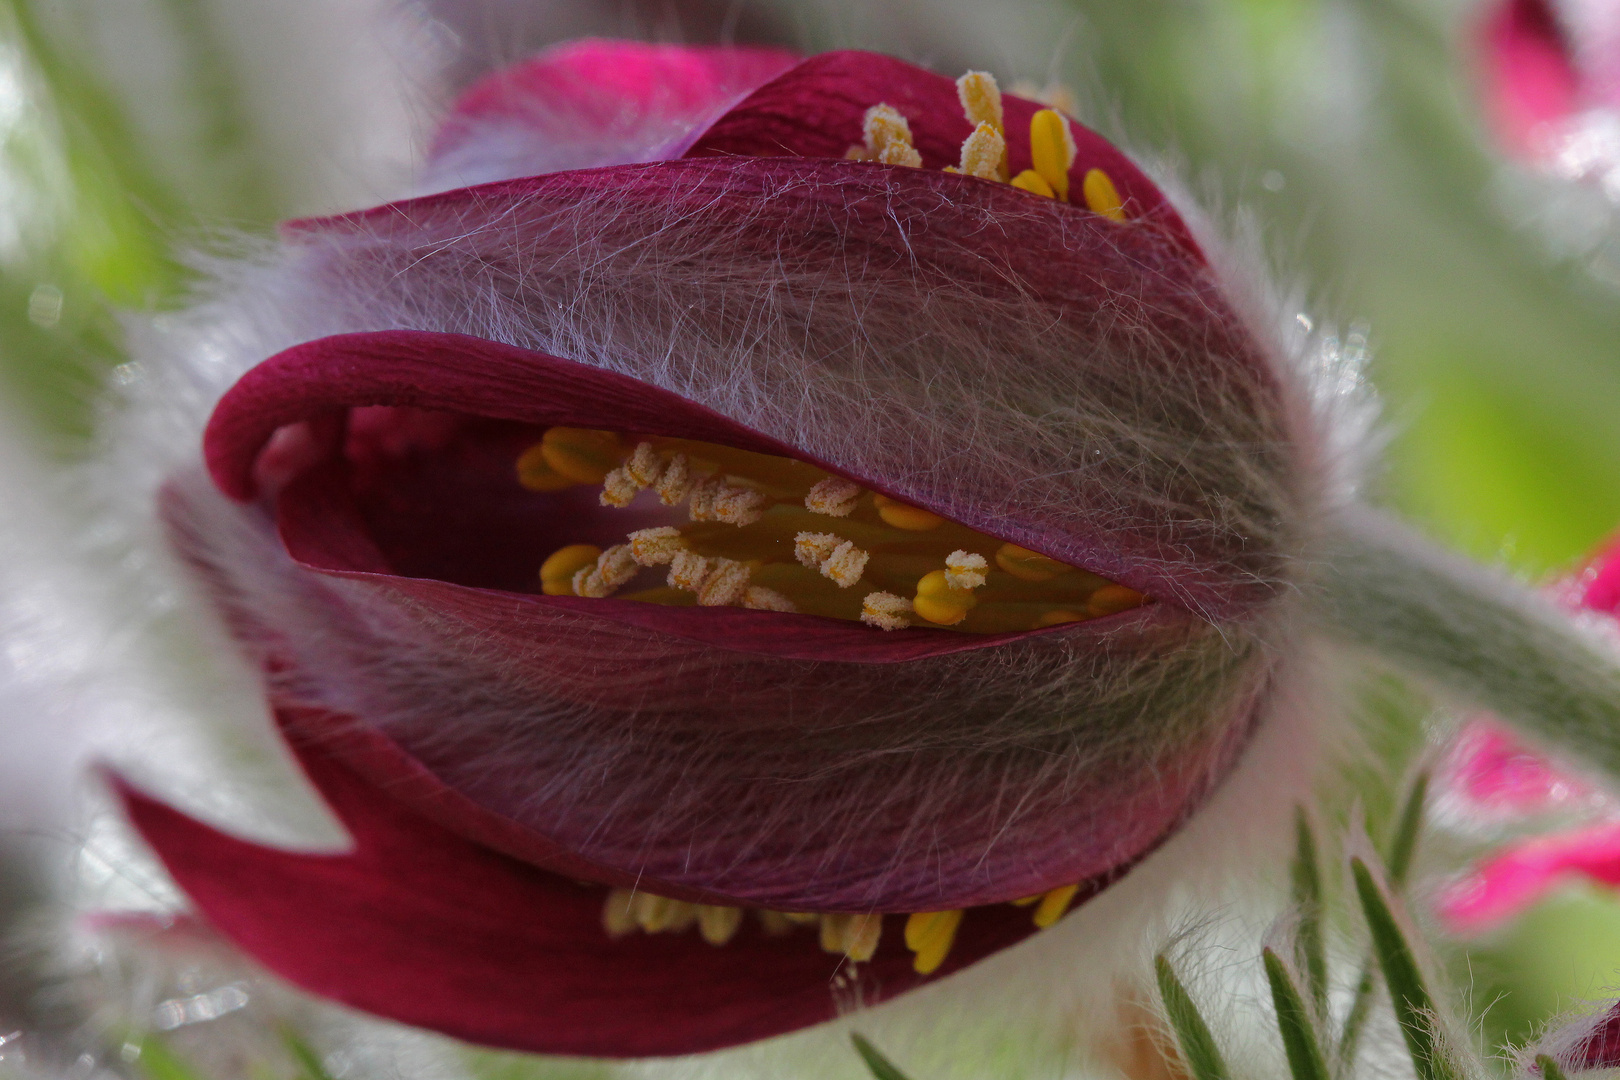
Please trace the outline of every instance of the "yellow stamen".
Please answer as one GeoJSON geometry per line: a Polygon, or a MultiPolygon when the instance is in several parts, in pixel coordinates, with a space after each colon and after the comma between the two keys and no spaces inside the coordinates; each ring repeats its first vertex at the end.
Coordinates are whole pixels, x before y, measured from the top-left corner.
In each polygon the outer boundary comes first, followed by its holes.
{"type": "Polygon", "coordinates": [[[715,946],[725,945],[736,933],[740,927],[743,913],[741,908],[724,906],[700,905],[698,909],[698,921],[701,935],[706,942],[715,946]]]}
{"type": "Polygon", "coordinates": [[[1023,581],[1032,582],[1045,582],[1069,571],[1072,567],[1040,554],[1014,544],[1008,543],[1002,545],[995,554],[995,561],[1001,569],[1023,581]]]}
{"type": "Polygon", "coordinates": [[[711,569],[711,560],[690,551],[681,551],[674,554],[671,561],[671,567],[667,580],[669,587],[695,593],[700,590],[711,569]]]}
{"type": "Polygon", "coordinates": [[[543,595],[554,596],[576,595],[572,583],[579,570],[593,568],[602,552],[600,548],[587,544],[567,545],[553,553],[542,563],[539,574],[543,595]]]}
{"type": "Polygon", "coordinates": [[[880,941],[882,928],[882,914],[874,912],[849,916],[844,933],[844,952],[853,962],[866,962],[872,958],[880,941]]]}
{"type": "Polygon", "coordinates": [[[820,564],[820,572],[842,588],[850,587],[858,582],[870,557],[868,552],[856,547],[852,541],[844,541],[820,564]]]}
{"type": "Polygon", "coordinates": [[[972,590],[984,585],[986,580],[987,561],[982,555],[958,549],[946,556],[945,583],[954,589],[972,590]]]}
{"type": "Polygon", "coordinates": [[[687,549],[688,543],[676,527],[664,526],[631,532],[628,537],[632,556],[639,565],[648,567],[669,564],[677,553],[687,549]]]}
{"type": "Polygon", "coordinates": [[[1034,926],[1044,929],[1052,925],[1065,914],[1078,890],[1079,885],[1070,885],[1051,890],[1043,895],[1033,917],[1034,926]]]}
{"type": "Polygon", "coordinates": [[[913,611],[912,602],[900,596],[886,592],[874,592],[868,594],[864,599],[860,618],[863,623],[886,631],[904,629],[911,625],[908,615],[913,611]]]}
{"type": "Polygon", "coordinates": [[[839,477],[829,477],[813,485],[803,502],[807,509],[814,513],[840,518],[846,517],[854,510],[863,489],[849,480],[839,477]]]}
{"type": "Polygon", "coordinates": [[[664,506],[677,506],[689,497],[694,481],[689,461],[685,454],[677,453],[670,458],[657,482],[653,485],[664,506]]]}
{"type": "Polygon", "coordinates": [[[863,122],[864,136],[870,159],[889,165],[920,167],[923,159],[914,146],[911,132],[906,118],[888,104],[879,104],[867,109],[863,122]]]}
{"type": "Polygon", "coordinates": [[[1086,604],[1087,614],[1093,617],[1101,617],[1141,606],[1145,601],[1145,597],[1135,590],[1122,585],[1108,584],[1096,589],[1088,599],[1086,604]]]}
{"type": "Polygon", "coordinates": [[[517,479],[521,486],[529,491],[542,492],[560,491],[574,485],[574,481],[558,473],[546,462],[543,442],[537,442],[519,457],[516,464],[517,479]]]}
{"type": "Polygon", "coordinates": [[[771,589],[759,586],[750,586],[743,595],[742,606],[749,609],[789,613],[795,613],[798,609],[791,599],[781,593],[771,589]]]}
{"type": "Polygon", "coordinates": [[[938,969],[948,955],[964,913],[960,910],[912,914],[908,919],[905,931],[906,946],[916,954],[913,964],[916,973],[927,975],[938,969]]]}
{"type": "Polygon", "coordinates": [[[689,902],[679,901],[641,891],[636,898],[636,919],[643,931],[648,933],[679,932],[690,928],[698,919],[697,906],[689,902]]]}
{"type": "Polygon", "coordinates": [[[1033,628],[1042,628],[1082,621],[1087,618],[1086,614],[1067,609],[1058,609],[1046,613],[1038,617],[1033,628]]]}
{"type": "Polygon", "coordinates": [[[611,431],[562,427],[554,427],[547,430],[542,437],[542,455],[547,465],[556,473],[578,483],[600,484],[619,463],[624,455],[619,436],[611,431]]]}
{"type": "Polygon", "coordinates": [[[1011,185],[1026,191],[1049,198],[1055,198],[1055,192],[1047,182],[1039,173],[1032,169],[1026,169],[1021,172],[1010,181],[1011,185]]]}
{"type": "Polygon", "coordinates": [[[695,522],[716,520],[715,505],[719,495],[727,489],[724,480],[718,477],[695,480],[691,487],[688,503],[688,511],[690,519],[695,522]]]}
{"type": "Polygon", "coordinates": [[[759,492],[744,488],[722,485],[718,490],[713,503],[713,513],[716,520],[742,527],[758,521],[767,505],[767,499],[759,492]]]}
{"type": "Polygon", "coordinates": [[[961,173],[989,180],[1002,180],[1006,174],[1003,164],[1006,153],[1005,139],[999,130],[991,123],[980,123],[962,144],[959,168],[961,173]]]}
{"type": "Polygon", "coordinates": [[[627,507],[642,488],[622,465],[610,471],[604,479],[602,491],[599,496],[600,505],[618,508],[627,507]]]}
{"type": "Polygon", "coordinates": [[[966,617],[968,611],[975,607],[979,601],[970,590],[953,587],[950,583],[945,570],[934,570],[918,581],[916,594],[912,605],[915,612],[930,622],[940,625],[954,625],[966,617]]]}
{"type": "Polygon", "coordinates": [[[1014,906],[1021,907],[1027,907],[1032,905],[1041,900],[1044,894],[1037,894],[1011,901],[1014,906]]]}
{"type": "Polygon", "coordinates": [[[795,555],[800,563],[810,569],[818,569],[844,541],[837,534],[825,533],[800,532],[795,535],[795,555]]]}
{"type": "Polygon", "coordinates": [[[1003,108],[1002,97],[995,77],[988,72],[968,71],[955,82],[966,120],[975,125],[988,123],[999,131],[1004,130],[1003,108]]]}
{"type": "Polygon", "coordinates": [[[1031,152],[1034,169],[1052,190],[1055,196],[1065,202],[1069,199],[1069,173],[1077,153],[1076,147],[1068,120],[1053,108],[1037,111],[1031,121],[1031,152]]]}
{"type": "Polygon", "coordinates": [[[634,578],[639,569],[629,544],[619,544],[606,549],[599,557],[597,563],[597,571],[608,585],[615,588],[627,583],[634,578]]]}
{"type": "Polygon", "coordinates": [[[747,590],[751,571],[747,564],[727,559],[716,559],[716,563],[697,591],[698,603],[703,606],[729,606],[742,600],[747,590]]]}
{"type": "Polygon", "coordinates": [[[1110,177],[1102,169],[1094,168],[1087,171],[1083,179],[1082,190],[1088,208],[1094,212],[1117,222],[1122,222],[1126,220],[1123,203],[1110,177]]]}
{"type": "Polygon", "coordinates": [[[929,531],[945,523],[946,519],[929,511],[910,505],[880,494],[874,494],[874,503],[883,522],[893,527],[909,531],[929,531]]]}
{"type": "Polygon", "coordinates": [[[630,478],[643,488],[651,486],[657,482],[665,468],[665,464],[650,442],[643,441],[639,443],[622,467],[630,478]]]}
{"type": "Polygon", "coordinates": [[[826,952],[840,954],[844,952],[844,945],[849,916],[845,914],[826,914],[819,916],[820,946],[826,952]]]}
{"type": "Polygon", "coordinates": [[[603,910],[602,917],[603,928],[610,938],[620,938],[634,931],[638,924],[635,910],[636,902],[636,892],[630,889],[617,888],[609,891],[603,910]]]}

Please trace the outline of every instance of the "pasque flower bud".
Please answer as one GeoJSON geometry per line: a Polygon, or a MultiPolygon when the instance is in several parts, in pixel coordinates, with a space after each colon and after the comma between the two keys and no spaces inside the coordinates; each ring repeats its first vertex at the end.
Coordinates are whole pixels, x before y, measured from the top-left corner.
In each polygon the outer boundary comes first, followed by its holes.
{"type": "Polygon", "coordinates": [[[260,666],[287,742],[355,839],[347,855],[301,855],[234,840],[126,787],[131,818],[205,916],[273,970],[320,995],[478,1042],[548,1052],[636,1055],[711,1049],[832,1017],[838,971],[875,1002],[955,971],[1037,932],[1121,877],[1182,826],[1229,774],[1287,679],[1299,558],[1330,481],[1311,388],[1246,288],[1234,290],[1159,187],[1102,137],[975,74],[959,83],[878,55],[833,52],[796,63],[776,53],[586,43],[559,49],[471,91],[437,143],[428,184],[488,180],[350,215],[288,224],[278,254],[241,275],[240,299],[212,310],[233,329],[212,339],[211,370],[229,373],[201,440],[207,470],[177,470],[162,496],[170,535],[260,666]]]}

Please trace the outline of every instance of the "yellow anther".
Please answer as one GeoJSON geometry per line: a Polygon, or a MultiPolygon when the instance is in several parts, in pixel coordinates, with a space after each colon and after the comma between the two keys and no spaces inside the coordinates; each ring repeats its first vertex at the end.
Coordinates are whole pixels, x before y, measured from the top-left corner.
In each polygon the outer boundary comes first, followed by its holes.
{"type": "Polygon", "coordinates": [[[910,531],[929,531],[945,523],[946,519],[929,511],[910,505],[880,494],[874,494],[874,503],[882,520],[890,526],[910,531]]]}
{"type": "Polygon", "coordinates": [[[851,541],[843,541],[819,566],[821,574],[831,580],[841,588],[848,588],[858,582],[870,558],[869,553],[859,548],[851,541]]]}
{"type": "Polygon", "coordinates": [[[750,586],[743,595],[742,606],[750,609],[794,614],[798,609],[791,599],[781,593],[771,589],[759,586],[750,586]]]}
{"type": "Polygon", "coordinates": [[[669,587],[697,593],[711,570],[711,560],[687,550],[682,550],[673,555],[667,581],[669,587]]]}
{"type": "Polygon", "coordinates": [[[906,923],[905,938],[907,947],[917,954],[913,960],[914,971],[927,976],[938,969],[948,955],[964,913],[960,910],[912,914],[906,923]]]}
{"type": "Polygon", "coordinates": [[[574,577],[580,570],[593,568],[602,552],[600,548],[587,544],[576,544],[561,548],[548,557],[541,565],[539,574],[543,595],[556,596],[575,595],[572,584],[574,577]]]}
{"type": "Polygon", "coordinates": [[[956,83],[959,98],[967,121],[975,125],[988,123],[999,131],[1004,130],[1002,97],[995,77],[988,72],[970,71],[960,77],[956,83]]]}
{"type": "Polygon", "coordinates": [[[867,109],[863,122],[864,139],[871,159],[889,165],[920,167],[923,159],[914,146],[911,132],[906,118],[888,104],[879,104],[867,109]]]}
{"type": "Polygon", "coordinates": [[[1086,614],[1069,609],[1059,609],[1047,612],[1037,618],[1033,626],[1037,629],[1077,622],[1084,621],[1088,618],[1086,614]]]}
{"type": "Polygon", "coordinates": [[[819,946],[826,952],[840,954],[844,952],[844,944],[849,916],[844,914],[825,914],[819,916],[819,946]]]}
{"type": "Polygon", "coordinates": [[[653,486],[665,506],[676,506],[685,501],[691,493],[693,478],[688,459],[684,454],[677,453],[667,462],[660,477],[653,486]]]}
{"type": "Polygon", "coordinates": [[[680,901],[641,891],[636,898],[636,915],[638,924],[646,933],[679,932],[688,929],[698,920],[697,905],[688,902],[680,901]]]}
{"type": "Polygon", "coordinates": [[[1068,885],[1048,891],[1042,897],[1033,916],[1034,926],[1044,929],[1052,925],[1065,914],[1078,890],[1079,885],[1068,885]]]}
{"type": "Polygon", "coordinates": [[[622,937],[634,931],[638,925],[636,913],[636,892],[630,889],[617,888],[609,891],[603,908],[602,919],[603,928],[610,938],[622,937]]]}
{"type": "Polygon", "coordinates": [[[934,570],[920,579],[912,606],[914,611],[930,622],[939,625],[953,625],[962,621],[969,610],[976,606],[977,599],[970,590],[953,587],[949,582],[946,570],[934,570]]]}
{"type": "Polygon", "coordinates": [[[600,505],[619,508],[627,507],[644,486],[635,480],[624,466],[620,466],[610,471],[603,480],[603,489],[599,496],[600,505]]]}
{"type": "Polygon", "coordinates": [[[814,513],[835,517],[847,517],[854,509],[863,490],[859,485],[840,477],[827,477],[814,485],[806,496],[804,503],[806,509],[814,513]]]}
{"type": "Polygon", "coordinates": [[[719,496],[726,488],[724,481],[719,476],[694,481],[691,486],[688,504],[688,511],[690,519],[695,522],[715,520],[715,505],[719,496]]]}
{"type": "Polygon", "coordinates": [[[1001,569],[1021,580],[1035,583],[1048,581],[1071,570],[1071,566],[1014,544],[1008,543],[1002,545],[995,554],[995,561],[1001,569]]]}
{"type": "Polygon", "coordinates": [[[716,559],[713,566],[697,591],[700,606],[730,606],[742,600],[748,588],[751,571],[747,564],[727,559],[716,559]]]}
{"type": "Polygon", "coordinates": [[[844,932],[843,950],[850,960],[857,962],[869,961],[875,953],[881,938],[882,924],[882,914],[874,912],[847,916],[848,920],[844,932]]]}
{"type": "Polygon", "coordinates": [[[604,580],[600,572],[593,566],[577,571],[571,583],[573,595],[591,598],[607,598],[616,590],[604,580]]]}
{"type": "Polygon", "coordinates": [[[537,442],[526,450],[516,461],[516,472],[518,481],[527,491],[546,492],[562,490],[574,485],[574,481],[556,472],[546,461],[543,442],[537,442]]]}
{"type": "Polygon", "coordinates": [[[651,486],[657,482],[665,468],[665,463],[650,443],[645,441],[638,444],[622,467],[630,478],[643,488],[651,486]]]}
{"type": "Polygon", "coordinates": [[[676,527],[665,526],[635,531],[628,535],[632,557],[640,566],[668,565],[678,552],[688,549],[687,541],[676,527]]]}
{"type": "Polygon", "coordinates": [[[1005,178],[1004,160],[1006,155],[1006,142],[1000,131],[991,123],[980,123],[962,144],[959,171],[965,174],[989,180],[1001,180],[1005,178]]]}
{"type": "Polygon", "coordinates": [[[713,513],[716,520],[742,527],[758,521],[767,507],[767,499],[762,493],[749,489],[722,485],[714,498],[713,513]]]}
{"type": "Polygon", "coordinates": [[[844,541],[838,535],[827,533],[798,532],[795,537],[795,555],[800,563],[810,569],[818,569],[844,541]]]}
{"type": "Polygon", "coordinates": [[[1021,172],[1010,181],[1011,185],[1026,191],[1049,198],[1055,198],[1055,192],[1047,182],[1039,173],[1032,169],[1026,169],[1021,172]]]}
{"type": "Polygon", "coordinates": [[[1011,901],[1013,906],[1022,907],[1028,907],[1040,901],[1045,894],[1036,894],[1030,896],[1011,901]]]}
{"type": "Polygon", "coordinates": [[[1088,614],[1094,617],[1100,617],[1113,614],[1141,606],[1147,599],[1139,592],[1122,585],[1110,584],[1096,589],[1088,598],[1086,604],[1088,614]]]}
{"type": "Polygon", "coordinates": [[[911,625],[909,617],[913,609],[912,601],[889,592],[871,592],[864,598],[861,619],[863,623],[886,631],[904,629],[911,625]]]}
{"type": "Polygon", "coordinates": [[[1069,121],[1054,109],[1044,109],[1037,112],[1031,120],[1031,153],[1034,170],[1046,183],[1057,198],[1068,202],[1070,188],[1069,171],[1073,164],[1077,151],[1069,121]]]}
{"type": "Polygon", "coordinates": [[[972,590],[985,584],[988,562],[981,554],[973,553],[958,549],[946,556],[945,582],[953,589],[972,590]]]}
{"type": "Polygon", "coordinates": [[[1087,171],[1083,179],[1082,190],[1088,208],[1094,212],[1117,222],[1122,222],[1126,220],[1123,202],[1110,177],[1102,169],[1094,168],[1087,171]]]}
{"type": "Polygon", "coordinates": [[[635,577],[640,568],[634,558],[630,544],[619,544],[604,550],[597,560],[596,571],[603,581],[609,586],[615,589],[627,583],[635,577]]]}
{"type": "Polygon", "coordinates": [[[619,464],[623,456],[623,449],[618,435],[610,431],[562,427],[552,427],[542,437],[542,454],[547,465],[555,472],[577,483],[599,484],[619,464]]]}
{"type": "Polygon", "coordinates": [[[736,933],[740,927],[743,913],[741,908],[725,906],[701,905],[698,909],[698,922],[701,935],[705,941],[714,946],[724,946],[736,933]]]}

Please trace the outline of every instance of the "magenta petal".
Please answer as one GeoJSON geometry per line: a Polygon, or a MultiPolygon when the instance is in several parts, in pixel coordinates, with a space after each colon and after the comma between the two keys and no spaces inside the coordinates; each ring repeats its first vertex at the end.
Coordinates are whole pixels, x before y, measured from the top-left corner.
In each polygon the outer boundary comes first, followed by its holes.
{"type": "Polygon", "coordinates": [[[1501,141],[1513,152],[1533,159],[1546,153],[1553,126],[1576,110],[1580,79],[1565,37],[1547,0],[1509,0],[1498,7],[1483,28],[1488,107],[1501,141]]]}
{"type": "MultiPolygon", "coordinates": [[[[205,918],[272,971],[312,992],[385,1017],[488,1045],[532,1052],[628,1057],[696,1052],[757,1039],[829,1019],[839,1010],[830,981],[841,971],[855,978],[854,994],[871,1003],[905,991],[918,983],[902,940],[903,918],[889,918],[877,957],[855,974],[841,958],[819,951],[812,931],[771,938],[750,920],[726,947],[710,947],[693,932],[609,939],[599,923],[605,892],[531,867],[468,842],[406,809],[323,753],[302,748],[304,767],[355,838],[352,853],[308,856],[237,840],[119,783],[128,815],[205,918]]],[[[969,912],[944,972],[959,969],[1032,933],[1027,910],[1003,907],[969,912]]]]}
{"type": "Polygon", "coordinates": [[[799,61],[786,49],[660,45],[628,41],[586,40],[567,43],[487,76],[463,93],[433,142],[428,165],[431,175],[461,184],[548,172],[678,156],[686,142],[737,99],[799,61]]]}
{"type": "MultiPolygon", "coordinates": [[[[782,156],[842,158],[850,146],[863,144],[863,115],[871,106],[886,102],[907,117],[926,170],[958,165],[962,143],[971,132],[953,80],[882,54],[843,50],[813,56],[759,88],[719,119],[695,141],[687,155],[782,156]]],[[[1124,200],[1129,218],[1156,221],[1195,255],[1199,252],[1184,223],[1154,183],[1102,136],[1071,120],[1077,155],[1070,172],[1076,200],[1085,172],[1096,167],[1107,172],[1124,200]]],[[[1041,104],[1008,94],[1003,99],[1008,154],[1013,174],[1031,166],[1029,123],[1041,104]]]]}
{"type": "Polygon", "coordinates": [[[1608,885],[1620,885],[1620,824],[1608,823],[1580,831],[1533,839],[1510,847],[1479,866],[1462,881],[1448,889],[1438,905],[1439,914],[1453,930],[1466,933],[1486,931],[1529,907],[1561,883],[1581,875],[1608,885]]]}

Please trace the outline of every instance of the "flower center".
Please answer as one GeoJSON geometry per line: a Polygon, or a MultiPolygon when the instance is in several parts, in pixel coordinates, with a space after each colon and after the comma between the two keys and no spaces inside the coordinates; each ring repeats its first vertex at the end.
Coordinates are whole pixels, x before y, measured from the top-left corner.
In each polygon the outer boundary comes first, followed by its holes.
{"type": "Polygon", "coordinates": [[[730,606],[858,621],[885,631],[915,626],[984,634],[1031,630],[1116,614],[1148,602],[1140,592],[878,493],[803,462],[709,443],[662,437],[630,437],[611,431],[553,426],[515,463],[519,482],[530,491],[552,492],[579,485],[600,485],[599,503],[608,508],[685,508],[689,521],[628,532],[624,542],[604,549],[584,542],[562,546],[543,561],[538,574],[545,595],[622,599],[672,606],[730,606]]]}

